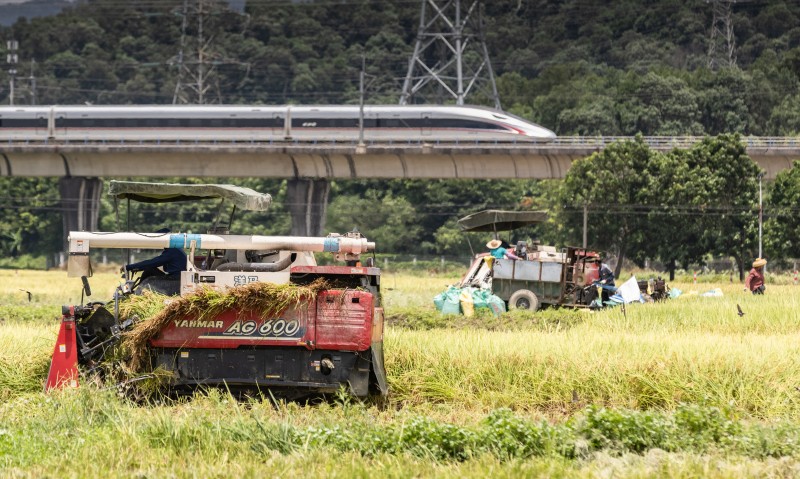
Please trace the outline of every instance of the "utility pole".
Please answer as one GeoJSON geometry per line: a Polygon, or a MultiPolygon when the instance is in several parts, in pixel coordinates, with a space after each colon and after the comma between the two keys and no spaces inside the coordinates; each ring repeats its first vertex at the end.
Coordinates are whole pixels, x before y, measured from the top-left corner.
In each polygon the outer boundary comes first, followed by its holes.
{"type": "MultiPolygon", "coordinates": [[[[466,10],[462,9],[462,0],[422,0],[419,28],[413,54],[410,60],[399,103],[405,106],[418,97],[417,103],[432,101],[422,96],[425,91],[431,96],[444,94],[454,100],[457,105],[463,105],[468,95],[479,90],[496,109],[502,108],[483,32],[482,3],[477,0],[464,0],[469,5],[466,10]]],[[[439,104],[443,98],[437,98],[439,104]]]]}
{"type": "Polygon", "coordinates": [[[36,94],[36,88],[35,65],[35,60],[31,59],[30,73],[29,80],[29,84],[31,95],[30,105],[37,105],[36,94]]]}
{"type": "Polygon", "coordinates": [[[364,139],[364,119],[365,75],[365,55],[362,55],[362,65],[359,77],[360,92],[359,109],[359,137],[358,148],[362,149],[365,148],[364,139]]]}
{"type": "Polygon", "coordinates": [[[583,231],[582,246],[585,250],[588,246],[588,204],[584,202],[583,209],[583,231]]]}
{"type": "MultiPolygon", "coordinates": [[[[758,174],[759,188],[759,204],[758,227],[759,244],[758,251],[758,258],[763,258],[762,245],[763,218],[763,206],[762,183],[764,173],[762,172],[758,174]]],[[[766,271],[766,266],[764,266],[764,271],[766,271]]]]}
{"type": "Polygon", "coordinates": [[[18,41],[14,40],[7,40],[7,60],[9,76],[9,105],[14,105],[15,83],[15,77],[17,73],[18,53],[17,55],[18,47],[18,41]]]}
{"type": "Polygon", "coordinates": [[[708,67],[712,70],[716,70],[723,66],[730,67],[736,67],[735,44],[735,38],[733,29],[732,12],[732,4],[746,0],[704,0],[712,5],[712,22],[710,33],[708,56],[708,67]]]}
{"type": "Polygon", "coordinates": [[[355,153],[362,154],[366,153],[366,145],[364,141],[364,116],[365,98],[366,90],[375,79],[373,75],[366,75],[366,56],[365,52],[362,56],[362,63],[359,78],[359,89],[360,93],[359,102],[359,139],[355,153]],[[370,83],[368,84],[366,80],[368,76],[370,77],[370,83]]]}

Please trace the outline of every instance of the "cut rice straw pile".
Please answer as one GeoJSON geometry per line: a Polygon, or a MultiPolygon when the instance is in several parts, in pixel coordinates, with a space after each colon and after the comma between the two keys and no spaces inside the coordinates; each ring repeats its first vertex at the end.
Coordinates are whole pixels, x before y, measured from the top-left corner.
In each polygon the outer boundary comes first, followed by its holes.
{"type": "Polygon", "coordinates": [[[319,291],[328,287],[327,283],[320,279],[306,286],[290,284],[254,283],[221,291],[208,288],[204,288],[193,294],[175,298],[155,293],[149,293],[135,297],[120,305],[120,317],[125,318],[136,316],[142,319],[123,335],[122,348],[130,357],[126,365],[130,373],[145,372],[145,367],[149,364],[147,342],[154,337],[172,320],[190,317],[200,320],[212,319],[228,310],[235,309],[243,314],[256,314],[262,318],[272,317],[280,314],[289,308],[314,299],[319,291]]]}

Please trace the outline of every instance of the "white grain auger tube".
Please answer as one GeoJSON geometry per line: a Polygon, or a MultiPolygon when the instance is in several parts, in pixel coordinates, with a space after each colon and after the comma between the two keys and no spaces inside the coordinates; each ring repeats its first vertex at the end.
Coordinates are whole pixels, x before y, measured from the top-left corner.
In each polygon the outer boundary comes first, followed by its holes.
{"type": "MultiPolygon", "coordinates": [[[[374,251],[376,244],[360,236],[331,234],[325,237],[195,234],[184,233],[174,234],[164,233],[110,232],[69,232],[69,250],[68,277],[91,276],[91,267],[89,261],[89,253],[91,248],[134,249],[147,249],[178,248],[190,251],[187,267],[189,271],[195,270],[192,260],[196,251],[205,250],[239,250],[238,263],[244,263],[243,251],[282,251],[281,258],[290,253],[298,253],[307,255],[306,259],[299,264],[316,264],[313,259],[313,252],[331,253],[339,260],[356,261],[362,253],[374,251]]],[[[272,271],[272,267],[254,266],[252,270],[272,271]]],[[[288,282],[288,274],[281,282],[288,282]]],[[[286,264],[282,261],[275,266],[286,264]]]]}
{"type": "Polygon", "coordinates": [[[70,253],[88,253],[91,247],[108,248],[146,248],[150,249],[169,248],[195,249],[278,250],[342,253],[358,254],[374,250],[376,244],[364,238],[354,238],[333,235],[324,237],[269,236],[247,235],[182,234],[160,234],[127,232],[123,233],[99,232],[69,232],[70,253]]]}

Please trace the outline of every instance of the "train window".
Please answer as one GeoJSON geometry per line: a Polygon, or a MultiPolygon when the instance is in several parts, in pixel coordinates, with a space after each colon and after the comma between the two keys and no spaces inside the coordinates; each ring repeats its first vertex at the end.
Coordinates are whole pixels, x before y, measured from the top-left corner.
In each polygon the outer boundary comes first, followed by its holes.
{"type": "Polygon", "coordinates": [[[81,121],[81,126],[84,127],[94,127],[95,125],[95,120],[86,118],[81,121]]]}
{"type": "Polygon", "coordinates": [[[433,120],[432,124],[434,127],[443,128],[473,129],[488,130],[507,130],[502,125],[498,125],[490,122],[474,120],[446,118],[442,119],[433,120]]]}
{"type": "MultiPolygon", "coordinates": [[[[189,127],[194,128],[198,128],[203,126],[202,121],[203,120],[197,119],[189,119],[188,124],[189,127]]],[[[218,121],[220,120],[212,120],[212,125],[214,121],[220,122],[218,121]]]]}
{"type": "Polygon", "coordinates": [[[180,121],[177,119],[173,119],[168,119],[166,123],[167,126],[170,127],[175,128],[180,127],[180,121]]]}
{"type": "Polygon", "coordinates": [[[157,119],[148,118],[150,119],[146,119],[144,123],[146,127],[155,128],[160,126],[160,121],[157,119]]]}
{"type": "MultiPolygon", "coordinates": [[[[212,119],[208,122],[208,126],[216,128],[220,128],[224,126],[223,120],[219,119],[212,119]]],[[[200,126],[201,125],[196,125],[198,126],[200,126]]],[[[196,126],[195,125],[191,125],[194,126],[196,126]]]]}
{"type": "Polygon", "coordinates": [[[37,119],[21,119],[7,118],[9,119],[0,120],[0,127],[7,128],[20,128],[41,126],[41,122],[37,119]]]}
{"type": "Polygon", "coordinates": [[[136,128],[138,125],[138,120],[136,119],[128,119],[124,120],[124,127],[129,128],[136,128]]]}

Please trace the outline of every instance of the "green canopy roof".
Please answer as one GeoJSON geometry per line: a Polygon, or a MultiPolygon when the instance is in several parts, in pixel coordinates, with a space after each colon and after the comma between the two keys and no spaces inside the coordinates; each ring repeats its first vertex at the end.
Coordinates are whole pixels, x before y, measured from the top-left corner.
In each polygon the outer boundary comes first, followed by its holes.
{"type": "Polygon", "coordinates": [[[130,199],[141,202],[150,203],[156,203],[203,200],[208,199],[224,199],[231,202],[238,208],[253,211],[266,211],[269,207],[272,199],[270,195],[259,193],[249,188],[231,185],[209,184],[181,184],[116,181],[111,180],[109,184],[109,195],[118,199],[130,199]]]}
{"type": "Polygon", "coordinates": [[[512,230],[526,226],[541,223],[547,220],[548,214],[546,211],[515,211],[493,210],[486,210],[466,216],[457,221],[459,228],[463,231],[491,232],[512,230]]]}

